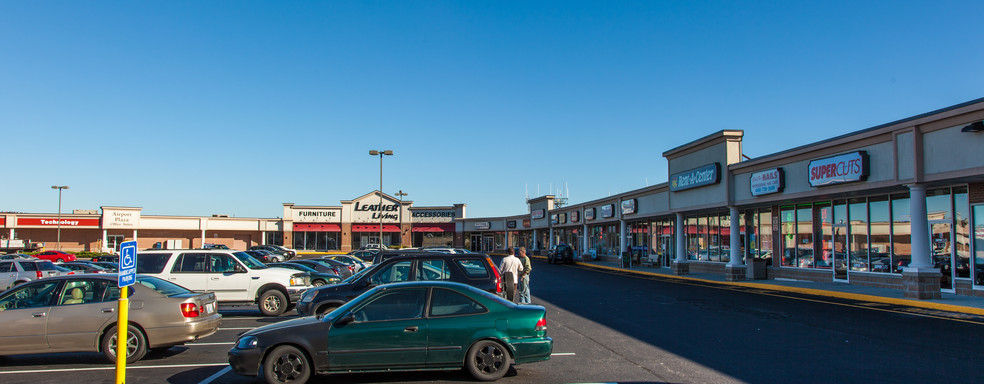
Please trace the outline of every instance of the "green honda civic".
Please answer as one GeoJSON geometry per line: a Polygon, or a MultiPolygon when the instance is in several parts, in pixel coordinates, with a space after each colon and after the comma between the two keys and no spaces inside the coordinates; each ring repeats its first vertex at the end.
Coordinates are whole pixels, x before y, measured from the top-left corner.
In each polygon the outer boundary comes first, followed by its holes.
{"type": "Polygon", "coordinates": [[[545,308],[537,305],[517,305],[485,291],[459,283],[434,281],[420,281],[377,286],[323,316],[309,316],[256,328],[243,334],[229,353],[229,364],[237,374],[248,376],[263,375],[268,383],[305,383],[313,374],[413,370],[465,370],[478,380],[493,381],[505,375],[511,365],[548,360],[552,351],[552,339],[546,335],[545,308]]]}

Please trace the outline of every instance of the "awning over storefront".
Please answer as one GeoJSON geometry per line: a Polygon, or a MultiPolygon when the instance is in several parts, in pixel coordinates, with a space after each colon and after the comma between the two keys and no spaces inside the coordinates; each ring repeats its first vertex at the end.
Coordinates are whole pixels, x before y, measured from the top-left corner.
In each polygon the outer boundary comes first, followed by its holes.
{"type": "MultiPolygon", "coordinates": [[[[352,227],[352,232],[380,232],[379,225],[375,225],[353,224],[352,227]]],[[[382,225],[382,232],[400,232],[400,228],[396,225],[382,225]]]]}
{"type": "Polygon", "coordinates": [[[341,232],[341,227],[337,224],[296,224],[296,222],[293,226],[294,231],[324,232],[341,232]]]}
{"type": "Polygon", "coordinates": [[[427,224],[418,224],[413,226],[412,232],[455,232],[455,227],[454,223],[429,223],[427,224]]]}

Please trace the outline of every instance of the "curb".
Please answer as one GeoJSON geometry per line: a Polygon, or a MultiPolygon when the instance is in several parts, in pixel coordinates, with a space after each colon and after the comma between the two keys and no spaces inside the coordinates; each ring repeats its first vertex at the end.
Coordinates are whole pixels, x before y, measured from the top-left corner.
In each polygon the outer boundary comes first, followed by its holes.
{"type": "MultiPolygon", "coordinates": [[[[575,261],[574,265],[597,269],[631,273],[639,275],[677,279],[683,281],[695,281],[750,288],[806,294],[820,296],[898,305],[952,312],[984,316],[984,309],[949,304],[945,304],[863,294],[841,292],[810,288],[790,287],[778,285],[746,282],[735,282],[712,280],[676,275],[633,270],[575,261]]],[[[546,256],[533,256],[542,261],[546,260],[546,256]]]]}

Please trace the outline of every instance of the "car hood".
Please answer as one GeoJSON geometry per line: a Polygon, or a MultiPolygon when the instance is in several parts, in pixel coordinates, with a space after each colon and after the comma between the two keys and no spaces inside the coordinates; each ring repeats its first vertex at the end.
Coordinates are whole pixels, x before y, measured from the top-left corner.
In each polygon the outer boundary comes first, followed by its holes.
{"type": "Polygon", "coordinates": [[[289,328],[301,327],[313,324],[321,323],[321,320],[315,316],[308,316],[280,322],[273,324],[267,325],[253,329],[244,333],[242,336],[256,336],[261,334],[274,332],[289,328]]]}

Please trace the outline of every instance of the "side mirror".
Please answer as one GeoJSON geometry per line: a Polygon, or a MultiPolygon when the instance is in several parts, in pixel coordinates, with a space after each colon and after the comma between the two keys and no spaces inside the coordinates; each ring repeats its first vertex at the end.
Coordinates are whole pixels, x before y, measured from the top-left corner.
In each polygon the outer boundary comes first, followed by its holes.
{"type": "Polygon", "coordinates": [[[346,325],[355,321],[355,317],[353,313],[349,312],[348,312],[337,320],[334,322],[335,326],[342,326],[346,325]]]}

